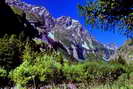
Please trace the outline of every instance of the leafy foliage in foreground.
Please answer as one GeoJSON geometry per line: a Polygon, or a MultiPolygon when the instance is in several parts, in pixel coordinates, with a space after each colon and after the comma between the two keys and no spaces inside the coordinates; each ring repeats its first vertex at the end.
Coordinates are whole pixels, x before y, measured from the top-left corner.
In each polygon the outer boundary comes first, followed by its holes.
{"type": "Polygon", "coordinates": [[[87,23],[90,24],[94,25],[95,27],[99,27],[105,30],[110,30],[114,32],[117,32],[122,33],[127,36],[129,37],[133,37],[133,8],[132,10],[133,6],[133,1],[131,0],[90,0],[84,5],[79,5],[79,10],[80,8],[81,15],[85,17],[87,23]],[[116,28],[118,29],[115,29],[116,28]]]}
{"type": "MultiPolygon", "coordinates": [[[[108,85],[112,87],[126,87],[126,84],[129,85],[132,83],[133,73],[133,67],[131,64],[127,64],[127,62],[122,59],[117,60],[115,63],[115,61],[107,62],[109,63],[102,61],[96,61],[94,56],[91,60],[89,59],[83,62],[73,62],[69,60],[69,57],[66,58],[62,53],[53,51],[49,51],[50,49],[45,50],[44,52],[38,51],[35,50],[37,46],[37,44],[33,42],[23,42],[13,36],[9,37],[7,36],[5,37],[0,39],[1,44],[0,45],[0,55],[6,55],[4,56],[0,56],[1,60],[0,68],[0,81],[7,82],[8,82],[13,85],[16,85],[20,87],[27,87],[32,86],[37,87],[50,84],[52,85],[55,84],[61,84],[66,83],[66,84],[70,83],[77,84],[84,84],[79,86],[79,89],[85,89],[84,86],[89,88],[90,87],[95,89],[94,86],[99,88],[108,86],[108,85]],[[21,62],[17,65],[16,62],[18,63],[20,59],[21,62]],[[6,62],[6,66],[2,64],[6,62]],[[94,58],[95,61],[93,61],[93,58],[94,58]],[[113,84],[117,84],[116,86],[113,84]]],[[[3,85],[1,84],[0,86],[4,86],[4,83],[3,85]]],[[[43,44],[44,43],[40,43],[39,45],[43,44]]]]}
{"type": "Polygon", "coordinates": [[[27,86],[31,85],[38,86],[42,84],[42,85],[53,84],[59,84],[72,82],[73,83],[86,83],[91,85],[95,84],[96,85],[109,83],[113,83],[116,80],[124,73],[125,73],[129,72],[127,67],[126,67],[123,65],[119,64],[109,63],[98,61],[87,61],[80,63],[72,62],[68,60],[66,60],[62,54],[58,52],[47,53],[35,53],[32,51],[28,50],[26,51],[30,51],[25,54],[24,52],[24,62],[18,67],[12,71],[10,72],[9,77],[13,80],[16,85],[27,86]],[[26,54],[29,53],[28,55],[26,54]]]}
{"type": "Polygon", "coordinates": [[[0,67],[4,68],[8,70],[13,69],[19,65],[21,64],[22,60],[21,56],[22,56],[23,53],[22,52],[24,48],[23,43],[15,37],[15,35],[10,36],[12,37],[5,36],[4,38],[0,38],[0,67]]]}

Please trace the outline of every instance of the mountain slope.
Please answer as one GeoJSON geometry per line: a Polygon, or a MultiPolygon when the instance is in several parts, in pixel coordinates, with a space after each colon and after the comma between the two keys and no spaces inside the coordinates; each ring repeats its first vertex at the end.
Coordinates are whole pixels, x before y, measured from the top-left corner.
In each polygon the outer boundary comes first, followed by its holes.
{"type": "Polygon", "coordinates": [[[36,6],[22,2],[19,0],[7,0],[7,2],[12,8],[14,12],[21,15],[21,12],[25,12],[26,14],[26,18],[34,27],[38,29],[40,37],[38,38],[48,43],[52,48],[58,49],[60,48],[68,54],[69,55],[74,57],[72,58],[79,60],[79,61],[84,60],[88,57],[89,54],[94,54],[97,56],[103,57],[106,61],[114,52],[114,50],[108,48],[93,38],[86,29],[85,30],[79,22],[80,21],[75,20],[70,17],[63,16],[58,18],[56,18],[52,17],[45,7],[36,6]]]}
{"type": "Polygon", "coordinates": [[[22,12],[21,16],[14,13],[10,7],[3,1],[5,0],[1,0],[0,3],[0,29],[1,29],[0,31],[0,35],[1,37],[6,34],[10,35],[13,34],[19,35],[22,31],[25,35],[25,37],[28,37],[32,39],[33,38],[38,36],[38,31],[27,21],[29,20],[26,20],[24,12],[23,14],[22,12]]]}
{"type": "Polygon", "coordinates": [[[127,61],[128,62],[132,60],[133,60],[133,40],[131,39],[129,40],[127,40],[124,45],[119,48],[116,52],[110,59],[113,60],[117,60],[121,59],[127,61]]]}

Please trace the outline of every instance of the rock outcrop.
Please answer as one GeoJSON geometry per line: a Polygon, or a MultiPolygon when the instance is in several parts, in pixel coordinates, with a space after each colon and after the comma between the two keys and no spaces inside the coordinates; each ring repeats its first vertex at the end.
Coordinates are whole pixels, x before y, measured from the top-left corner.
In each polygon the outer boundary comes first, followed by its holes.
{"type": "Polygon", "coordinates": [[[131,40],[127,40],[124,45],[119,48],[115,53],[113,56],[111,56],[110,60],[120,60],[118,59],[123,60],[124,60],[128,62],[131,62],[129,61],[133,60],[133,39],[129,39],[131,40]]]}

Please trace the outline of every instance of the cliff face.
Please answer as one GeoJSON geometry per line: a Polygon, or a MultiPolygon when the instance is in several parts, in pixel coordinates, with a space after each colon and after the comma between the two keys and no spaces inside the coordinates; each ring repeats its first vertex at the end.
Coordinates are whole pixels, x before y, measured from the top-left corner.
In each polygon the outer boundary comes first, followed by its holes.
{"type": "MultiPolygon", "coordinates": [[[[39,35],[40,35],[39,39],[44,40],[42,41],[46,42],[53,47],[57,49],[60,48],[64,51],[69,55],[73,56],[76,59],[80,61],[86,59],[88,55],[92,53],[98,56],[104,57],[102,58],[106,60],[114,53],[114,49],[110,49],[93,38],[82,26],[79,22],[80,21],[75,20],[70,17],[63,16],[58,18],[56,18],[52,17],[45,7],[36,6],[29,4],[26,3],[19,0],[7,0],[6,2],[11,6],[13,10],[16,14],[20,14],[22,17],[22,13],[20,13],[20,11],[26,13],[26,18],[30,24],[39,31],[39,35]]],[[[18,27],[17,29],[19,30],[18,27]]]]}
{"type": "Polygon", "coordinates": [[[120,60],[118,59],[122,60],[120,59],[127,61],[129,63],[132,59],[133,61],[133,39],[129,39],[131,40],[127,40],[124,45],[121,46],[110,59],[111,60],[120,60]]]}

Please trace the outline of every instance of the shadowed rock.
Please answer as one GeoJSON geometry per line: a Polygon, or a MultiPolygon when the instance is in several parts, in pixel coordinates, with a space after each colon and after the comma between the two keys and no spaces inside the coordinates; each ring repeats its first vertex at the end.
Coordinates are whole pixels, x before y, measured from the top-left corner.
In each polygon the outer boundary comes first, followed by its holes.
{"type": "Polygon", "coordinates": [[[32,37],[38,36],[38,32],[28,21],[27,19],[26,21],[26,16],[24,12],[22,16],[18,15],[15,14],[10,7],[11,6],[8,6],[5,2],[5,0],[0,0],[0,35],[1,37],[6,34],[10,34],[8,35],[14,34],[18,35],[22,32],[24,32],[25,37],[34,38],[32,37]]]}

